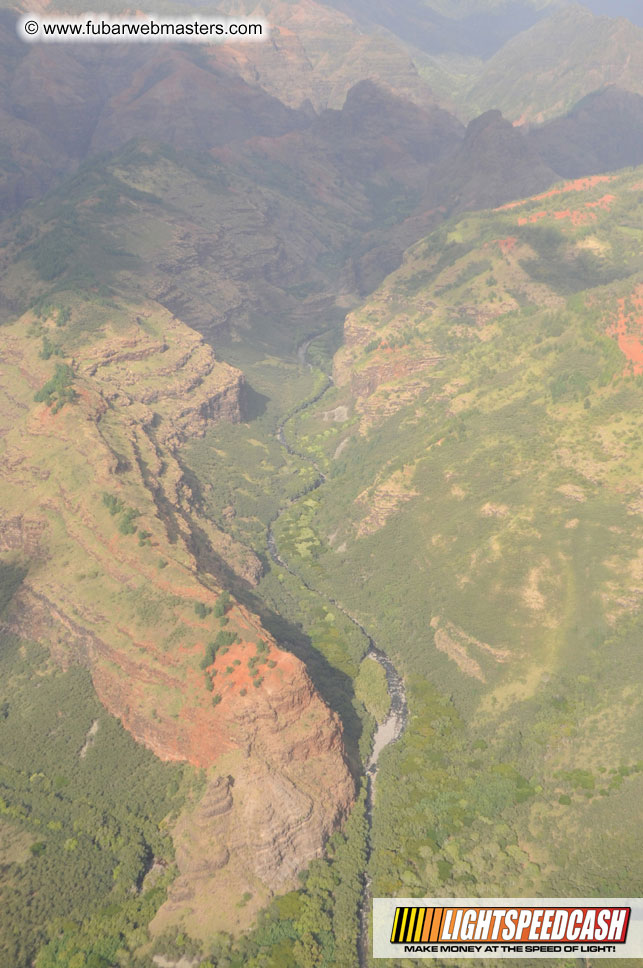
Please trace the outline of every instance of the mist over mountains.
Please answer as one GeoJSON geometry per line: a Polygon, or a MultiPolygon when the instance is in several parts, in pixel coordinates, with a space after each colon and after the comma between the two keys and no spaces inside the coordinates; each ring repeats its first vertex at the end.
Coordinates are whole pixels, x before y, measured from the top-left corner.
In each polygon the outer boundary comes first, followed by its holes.
{"type": "MultiPolygon", "coordinates": [[[[0,962],[16,968],[159,968],[369,968],[369,896],[634,896],[640,892],[641,684],[643,357],[643,17],[635,3],[551,0],[328,0],[229,0],[218,13],[268,19],[272,36],[264,44],[184,45],[23,44],[15,32],[17,8],[0,10],[0,740],[0,962]]],[[[157,14],[170,17],[206,7],[165,0],[157,14]]]]}
{"type": "MultiPolygon", "coordinates": [[[[4,157],[0,187],[4,211],[16,211],[26,200],[39,198],[64,175],[141,141],[178,152],[184,164],[216,164],[221,177],[242,178],[250,208],[272,212],[265,227],[285,262],[281,270],[288,286],[304,284],[321,293],[328,285],[318,259],[358,244],[349,257],[341,256],[343,287],[366,293],[400,262],[404,249],[441,220],[470,208],[491,207],[544,189],[561,177],[576,177],[643,163],[640,95],[611,85],[586,97],[561,117],[540,125],[517,127],[494,109],[465,125],[450,111],[439,106],[427,87],[422,97],[410,100],[384,67],[384,76],[347,86],[342,108],[314,106],[305,98],[297,109],[293,88],[301,74],[295,61],[287,104],[263,87],[261,70],[252,80],[245,63],[240,77],[226,51],[193,49],[25,46],[13,35],[8,12],[3,21],[3,49],[11,66],[2,83],[4,157]],[[282,227],[288,223],[302,239],[310,232],[311,204],[327,227],[312,248],[304,242],[297,257],[282,227]]],[[[269,285],[274,289],[278,269],[265,266],[269,285]]],[[[229,270],[242,280],[247,270],[242,263],[229,270]]],[[[191,301],[187,294],[173,308],[191,301]]]]}

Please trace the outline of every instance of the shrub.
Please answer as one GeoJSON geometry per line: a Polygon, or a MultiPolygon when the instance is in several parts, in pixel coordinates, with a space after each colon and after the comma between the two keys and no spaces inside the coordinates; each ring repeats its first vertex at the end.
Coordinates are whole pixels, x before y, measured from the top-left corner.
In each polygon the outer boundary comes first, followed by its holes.
{"type": "Polygon", "coordinates": [[[210,642],[206,647],[205,655],[201,661],[201,668],[204,669],[213,663],[215,658],[216,652],[216,646],[214,642],[210,642]]]}
{"type": "Polygon", "coordinates": [[[107,493],[103,493],[103,503],[108,509],[112,516],[123,511],[125,507],[122,501],[115,496],[107,493]]]}
{"type": "Polygon", "coordinates": [[[127,508],[122,514],[118,527],[119,532],[124,535],[130,535],[136,533],[137,528],[133,523],[136,518],[140,515],[140,512],[132,508],[127,508]]]}
{"type": "Polygon", "coordinates": [[[214,607],[214,615],[217,617],[223,617],[231,605],[229,592],[224,591],[219,597],[214,607]]]}
{"type": "Polygon", "coordinates": [[[236,632],[224,630],[219,630],[215,639],[215,648],[218,650],[225,648],[227,648],[232,645],[237,641],[237,637],[236,632]]]}
{"type": "Polygon", "coordinates": [[[76,393],[73,387],[74,370],[67,364],[57,363],[53,377],[34,395],[34,402],[44,402],[49,406],[53,405],[53,412],[57,413],[66,402],[72,403],[76,398],[76,393]]]}
{"type": "Polygon", "coordinates": [[[50,359],[52,355],[61,356],[62,354],[62,348],[52,342],[46,334],[43,338],[42,348],[40,353],[40,357],[45,360],[50,359]]]}

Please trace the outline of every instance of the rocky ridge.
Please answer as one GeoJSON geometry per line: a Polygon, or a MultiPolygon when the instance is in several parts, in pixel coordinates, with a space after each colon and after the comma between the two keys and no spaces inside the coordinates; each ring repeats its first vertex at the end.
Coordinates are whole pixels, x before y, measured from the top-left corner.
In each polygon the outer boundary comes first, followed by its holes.
{"type": "Polygon", "coordinates": [[[237,370],[217,360],[201,338],[152,301],[120,311],[71,298],[67,304],[28,313],[0,330],[2,364],[0,420],[2,515],[0,522],[0,553],[23,563],[27,574],[3,621],[10,632],[49,643],[56,662],[88,665],[99,698],[135,737],[164,760],[186,761],[206,771],[204,796],[188,808],[200,818],[195,826],[179,817],[176,835],[179,877],[158,917],[159,926],[190,921],[193,933],[203,936],[224,925],[232,930],[241,915],[232,903],[250,890],[255,899],[245,913],[264,902],[273,891],[286,890],[346,815],[355,790],[344,759],[341,724],[316,693],[301,661],[283,650],[244,606],[223,595],[219,578],[195,554],[195,532],[209,558],[255,583],[261,566],[253,554],[216,529],[202,517],[177,455],[180,442],[218,420],[241,420],[243,379],[237,370]],[[89,311],[102,324],[78,341],[73,327],[89,311]],[[211,897],[215,889],[230,900],[230,912],[204,908],[198,899],[211,897]],[[224,776],[229,777],[225,812],[210,809],[224,776]],[[280,822],[262,825],[273,815],[280,822]]]}

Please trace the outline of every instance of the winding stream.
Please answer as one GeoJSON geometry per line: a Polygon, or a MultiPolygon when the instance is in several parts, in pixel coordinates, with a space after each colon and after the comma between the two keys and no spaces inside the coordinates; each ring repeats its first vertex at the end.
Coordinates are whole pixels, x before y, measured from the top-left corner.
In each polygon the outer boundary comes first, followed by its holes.
{"type": "MultiPolygon", "coordinates": [[[[285,424],[297,414],[309,408],[319,401],[334,384],[330,375],[326,384],[313,398],[306,401],[293,410],[277,428],[276,435],[279,442],[288,453],[306,461],[314,467],[318,476],[305,490],[290,499],[280,510],[269,526],[267,534],[268,551],[273,562],[293,575],[307,590],[329,602],[347,618],[366,638],[368,645],[365,658],[378,662],[384,671],[390,700],[390,708],[387,717],[377,726],[373,739],[373,747],[365,768],[367,788],[366,817],[369,833],[367,841],[367,863],[371,854],[371,836],[378,764],[382,751],[400,737],[407,723],[408,711],[404,683],[391,660],[379,647],[363,625],[339,602],[313,588],[280,556],[274,533],[274,525],[283,514],[298,500],[306,494],[321,487],[326,481],[326,477],[313,459],[293,449],[286,439],[284,431],[285,424]]],[[[363,968],[368,964],[369,915],[371,895],[371,878],[366,874],[363,894],[360,909],[360,935],[358,943],[359,964],[363,968]]],[[[298,346],[297,355],[299,363],[313,369],[306,359],[308,349],[315,336],[298,346]]]]}

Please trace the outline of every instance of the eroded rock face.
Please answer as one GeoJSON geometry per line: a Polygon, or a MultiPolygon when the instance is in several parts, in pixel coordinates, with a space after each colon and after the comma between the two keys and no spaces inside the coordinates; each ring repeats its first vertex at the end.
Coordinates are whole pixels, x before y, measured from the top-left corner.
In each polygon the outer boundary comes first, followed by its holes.
{"type": "MultiPolygon", "coordinates": [[[[205,562],[220,558],[243,578],[256,582],[261,566],[256,556],[202,518],[180,464],[180,443],[219,420],[242,418],[243,375],[217,359],[199,336],[151,301],[124,318],[110,320],[65,359],[73,375],[74,402],[34,402],[34,392],[51,378],[55,363],[42,357],[40,340],[26,338],[32,316],[0,330],[0,483],[4,500],[0,517],[0,552],[20,561],[26,573],[3,622],[14,633],[49,643],[54,659],[64,666],[76,661],[89,667],[99,699],[139,741],[167,761],[184,761],[206,771],[205,793],[177,821],[175,836],[180,876],[156,922],[159,928],[182,921],[199,937],[233,925],[275,892],[295,886],[297,872],[322,850],[325,840],[342,821],[354,800],[354,784],[344,758],[341,724],[315,690],[302,662],[278,646],[255,615],[230,598],[224,618],[215,614],[221,588],[205,562]],[[224,630],[230,641],[208,664],[204,663],[207,646],[224,630]],[[230,908],[223,917],[219,906],[202,906],[213,895],[229,898],[230,908]],[[241,911],[234,905],[246,893],[253,901],[241,911]]],[[[44,319],[37,324],[54,338],[55,321],[44,319]]],[[[85,310],[74,303],[71,318],[85,310]]]]}
{"type": "Polygon", "coordinates": [[[194,811],[183,816],[175,829],[176,859],[181,874],[171,887],[168,900],[157,917],[155,926],[159,928],[178,917],[191,933],[203,934],[203,921],[213,923],[230,930],[245,922],[266,898],[265,887],[277,892],[293,888],[303,861],[319,855],[323,843],[345,817],[353,801],[354,786],[343,761],[341,730],[337,718],[320,703],[304,670],[296,662],[290,680],[276,693],[267,692],[268,703],[258,702],[255,695],[244,697],[235,713],[234,726],[240,740],[247,744],[238,767],[234,757],[222,757],[222,771],[230,764],[232,773],[214,776],[194,811]],[[253,900],[243,913],[230,908],[222,920],[219,899],[228,893],[234,896],[253,892],[253,900]],[[255,895],[257,884],[263,888],[255,895]]]}
{"type": "MultiPolygon", "coordinates": [[[[178,721],[157,709],[155,720],[139,712],[137,698],[147,673],[114,656],[116,664],[128,674],[124,678],[111,675],[99,662],[93,678],[100,698],[134,736],[165,760],[186,760],[198,767],[215,769],[197,806],[181,817],[174,832],[179,875],[153,926],[160,929],[179,920],[194,936],[206,936],[213,928],[230,930],[244,923],[271,893],[293,888],[298,871],[320,852],[325,841],[346,817],[354,798],[354,784],[344,760],[341,724],[315,691],[302,663],[290,654],[281,651],[257,624],[276,668],[265,670],[260,688],[252,687],[246,663],[252,648],[239,643],[214,663],[217,684],[225,678],[221,702],[216,707],[187,709],[178,721]],[[253,902],[241,911],[233,907],[224,914],[214,899],[222,896],[238,897],[253,892],[253,902]],[[241,661],[236,674],[225,676],[225,667],[241,661]]],[[[182,683],[166,679],[162,684],[176,692],[182,683]]],[[[256,622],[247,612],[244,618],[256,622]]]]}
{"type": "Polygon", "coordinates": [[[173,450],[188,439],[203,435],[209,425],[222,421],[235,424],[242,419],[245,381],[240,371],[216,358],[212,350],[199,335],[171,318],[172,334],[160,339],[145,330],[146,316],[138,315],[135,326],[125,335],[113,338],[101,344],[89,359],[80,362],[80,371],[92,377],[107,404],[128,407],[139,403],[150,409],[147,413],[140,409],[141,421],[152,429],[155,435],[173,450]]]}

